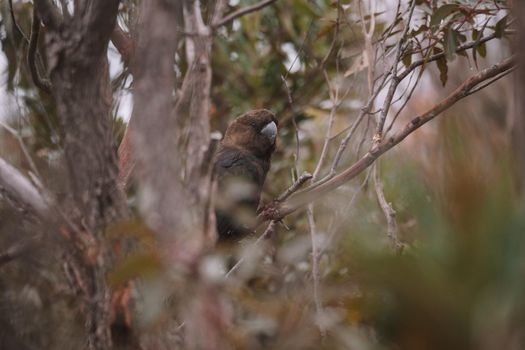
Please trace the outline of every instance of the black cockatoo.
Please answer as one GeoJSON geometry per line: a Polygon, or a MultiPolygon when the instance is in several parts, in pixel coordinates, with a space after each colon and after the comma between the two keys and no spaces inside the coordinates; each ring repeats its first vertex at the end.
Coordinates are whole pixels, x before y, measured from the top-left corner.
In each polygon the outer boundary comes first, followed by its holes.
{"type": "Polygon", "coordinates": [[[256,213],[263,185],[271,163],[271,156],[275,149],[278,126],[275,116],[271,111],[264,109],[250,111],[238,117],[229,125],[223,138],[220,143],[215,159],[214,170],[218,185],[215,210],[216,214],[218,236],[221,241],[239,239],[249,233],[248,227],[252,226],[256,218],[256,213]]]}

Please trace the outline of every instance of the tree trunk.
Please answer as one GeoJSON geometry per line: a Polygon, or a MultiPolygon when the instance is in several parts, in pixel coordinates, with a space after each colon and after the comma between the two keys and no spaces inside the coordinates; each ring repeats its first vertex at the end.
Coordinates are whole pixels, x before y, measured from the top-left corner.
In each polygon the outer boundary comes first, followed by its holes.
{"type": "Polygon", "coordinates": [[[83,311],[88,334],[88,348],[93,349],[109,349],[111,345],[109,322],[110,292],[106,282],[106,275],[111,266],[111,252],[102,232],[108,224],[126,215],[126,204],[123,195],[117,186],[118,164],[112,135],[111,94],[106,53],[110,35],[114,28],[119,4],[119,0],[101,0],[78,4],[72,17],[59,17],[54,6],[47,1],[37,0],[34,5],[47,28],[46,36],[49,71],[63,137],[63,142],[68,179],[69,197],[65,201],[66,214],[75,228],[67,228],[71,246],[69,252],[70,268],[78,273],[74,283],[83,296],[83,311]]]}

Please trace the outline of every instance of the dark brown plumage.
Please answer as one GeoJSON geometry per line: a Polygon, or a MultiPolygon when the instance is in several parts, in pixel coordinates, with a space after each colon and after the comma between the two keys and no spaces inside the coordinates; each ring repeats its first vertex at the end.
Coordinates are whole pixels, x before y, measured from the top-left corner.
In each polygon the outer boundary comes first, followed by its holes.
{"type": "Polygon", "coordinates": [[[222,141],[221,141],[216,155],[214,169],[218,184],[218,192],[216,198],[216,207],[217,229],[220,240],[240,239],[249,232],[247,228],[254,223],[262,189],[267,173],[270,167],[272,153],[275,149],[275,144],[277,133],[277,121],[273,113],[264,109],[248,111],[234,120],[229,126],[222,141]]]}

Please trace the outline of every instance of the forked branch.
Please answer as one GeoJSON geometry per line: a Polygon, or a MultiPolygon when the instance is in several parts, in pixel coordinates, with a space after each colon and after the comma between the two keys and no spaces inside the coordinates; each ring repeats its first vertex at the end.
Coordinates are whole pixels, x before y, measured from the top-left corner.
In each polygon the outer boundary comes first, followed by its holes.
{"type": "Polygon", "coordinates": [[[462,99],[470,95],[471,91],[481,84],[514,68],[516,59],[512,56],[474,75],[461,84],[457,89],[444,99],[424,113],[415,117],[399,131],[379,144],[375,145],[360,159],[348,168],[324,183],[312,186],[291,196],[286,202],[278,203],[273,207],[269,207],[261,213],[260,218],[262,221],[269,220],[278,220],[304,206],[318,199],[354,178],[371,165],[375,160],[401,142],[416,130],[462,99]]]}

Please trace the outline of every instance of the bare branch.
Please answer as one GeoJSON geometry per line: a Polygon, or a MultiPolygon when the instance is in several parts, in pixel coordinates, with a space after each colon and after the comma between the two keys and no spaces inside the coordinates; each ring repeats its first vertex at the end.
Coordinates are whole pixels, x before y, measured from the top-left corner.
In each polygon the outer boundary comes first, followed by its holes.
{"type": "MultiPolygon", "coordinates": [[[[398,75],[398,79],[401,81],[407,76],[416,68],[426,64],[440,59],[446,57],[446,52],[442,52],[437,54],[432,55],[413,62],[402,72],[398,75]]],[[[493,33],[480,39],[473,41],[468,42],[457,47],[455,53],[460,53],[481,44],[497,38],[497,33],[493,33]]]]}
{"type": "Polygon", "coordinates": [[[242,16],[259,10],[267,6],[268,6],[277,1],[278,0],[265,0],[256,4],[242,8],[228,15],[223,18],[212,24],[212,28],[215,29],[220,27],[232,21],[237,18],[242,16]]]}
{"type": "Polygon", "coordinates": [[[397,231],[398,231],[396,217],[396,213],[392,206],[386,199],[384,193],[384,189],[383,184],[380,178],[379,171],[379,164],[377,161],[372,167],[375,189],[378,201],[381,208],[386,218],[387,222],[387,235],[390,241],[392,248],[399,252],[402,248],[402,244],[399,242],[397,231]]]}
{"type": "MultiPolygon", "coordinates": [[[[404,100],[404,101],[397,111],[395,115],[393,117],[389,125],[386,129],[383,135],[387,135],[392,128],[397,119],[401,113],[407,105],[416,89],[423,75],[424,70],[420,69],[416,80],[414,84],[410,90],[407,97],[404,100]]],[[[410,81],[409,79],[408,87],[410,87],[410,81]]]]}
{"type": "Polygon", "coordinates": [[[211,17],[211,21],[209,22],[212,25],[217,22],[222,18],[228,2],[227,0],[216,0],[215,2],[215,6],[211,17]]]}
{"type": "MultiPolygon", "coordinates": [[[[312,177],[312,181],[315,181],[320,172],[323,164],[328,153],[328,148],[331,138],[332,130],[335,119],[336,113],[340,103],[339,96],[339,84],[337,81],[335,84],[335,91],[332,93],[330,90],[331,102],[332,104],[329,117],[327,124],[324,140],[321,153],[312,177]]],[[[324,73],[328,84],[330,86],[329,79],[325,71],[324,73]]]]}
{"type": "Polygon", "coordinates": [[[365,62],[368,62],[368,88],[369,94],[372,94],[373,88],[374,73],[375,63],[374,53],[372,45],[372,40],[375,29],[375,12],[376,4],[375,0],[371,0],[370,17],[370,26],[367,30],[364,15],[362,9],[362,0],[359,0],[358,4],[359,14],[361,19],[361,23],[362,31],[365,41],[365,48],[362,54],[366,57],[365,62]]]}
{"type": "Polygon", "coordinates": [[[296,148],[295,152],[294,167],[295,171],[298,172],[298,165],[300,148],[300,144],[299,129],[296,121],[295,114],[294,112],[293,114],[293,99],[291,91],[286,80],[286,76],[281,75],[281,79],[287,95],[289,106],[292,111],[292,123],[294,128],[295,144],[296,148]]]}
{"type": "Polygon", "coordinates": [[[277,220],[293,212],[299,208],[313,201],[317,200],[326,194],[354,178],[373,163],[380,156],[401,142],[409,135],[423,125],[437,116],[460,100],[469,95],[470,91],[480,84],[511,69],[515,66],[515,57],[512,56],[493,66],[483,70],[468,79],[446,98],[423,114],[412,119],[401,131],[385,140],[379,145],[375,145],[360,159],[344,171],[325,182],[299,192],[290,197],[288,201],[278,204],[272,208],[268,208],[260,214],[260,218],[264,220],[277,220]]]}
{"type": "MultiPolygon", "coordinates": [[[[286,200],[289,196],[295,192],[307,181],[313,177],[309,172],[304,172],[297,180],[275,200],[279,202],[286,200]]],[[[275,225],[278,221],[272,220],[265,230],[258,238],[253,244],[253,247],[257,246],[263,239],[272,235],[275,229],[275,225]]],[[[225,277],[229,277],[242,263],[246,257],[241,257],[237,263],[227,272],[225,277]]]]}
{"type": "Polygon", "coordinates": [[[364,118],[366,116],[369,114],[375,100],[386,83],[389,77],[389,73],[383,75],[383,77],[380,83],[375,91],[368,100],[366,105],[361,109],[359,114],[347,133],[344,139],[342,140],[334,158],[329,174],[326,179],[322,179],[320,182],[324,182],[334,176],[337,168],[341,160],[343,154],[347,147],[349,142],[352,138],[356,132],[357,128],[364,118]]]}
{"type": "Polygon", "coordinates": [[[123,30],[117,22],[111,36],[111,41],[117,49],[121,56],[123,61],[128,66],[133,55],[135,49],[135,45],[130,35],[123,30]]]}
{"type": "Polygon", "coordinates": [[[313,294],[318,326],[322,336],[326,335],[325,334],[325,330],[321,322],[320,324],[322,313],[322,303],[320,297],[320,282],[319,259],[320,255],[319,252],[319,248],[317,242],[317,238],[316,227],[314,218],[313,205],[314,204],[310,203],[307,209],[307,215],[309,228],[312,247],[312,268],[313,290],[313,294]]]}
{"type": "Polygon", "coordinates": [[[32,208],[37,215],[44,218],[48,213],[49,209],[48,201],[30,181],[15,168],[0,157],[0,188],[2,188],[8,193],[25,206],[32,208]]]}
{"type": "Polygon", "coordinates": [[[311,174],[307,172],[304,172],[294,183],[277,198],[277,201],[281,202],[285,200],[291,195],[299,189],[304,183],[312,178],[311,174]]]}
{"type": "Polygon", "coordinates": [[[36,60],[38,53],[38,41],[41,22],[36,9],[34,6],[30,39],[29,44],[27,55],[27,63],[30,69],[31,76],[33,81],[38,88],[46,93],[51,94],[51,85],[50,81],[40,76],[36,64],[36,60]]]}
{"type": "Polygon", "coordinates": [[[379,116],[377,120],[375,135],[373,140],[375,144],[379,144],[382,140],[384,124],[386,120],[390,107],[391,107],[393,98],[398,86],[402,79],[398,77],[398,67],[402,57],[403,49],[410,26],[416,3],[416,1],[412,0],[407,21],[406,21],[402,36],[397,45],[395,56],[391,71],[392,75],[392,78],[389,89],[379,116]]]}
{"type": "MultiPolygon", "coordinates": [[[[347,205],[335,215],[340,217],[348,215],[349,210],[351,209],[357,197],[368,185],[370,178],[372,172],[369,169],[363,181],[356,191],[355,191],[347,205]]],[[[324,254],[330,245],[335,241],[338,231],[344,223],[345,221],[341,218],[340,222],[336,225],[332,225],[325,244],[320,251],[320,255],[324,254]]]]}

